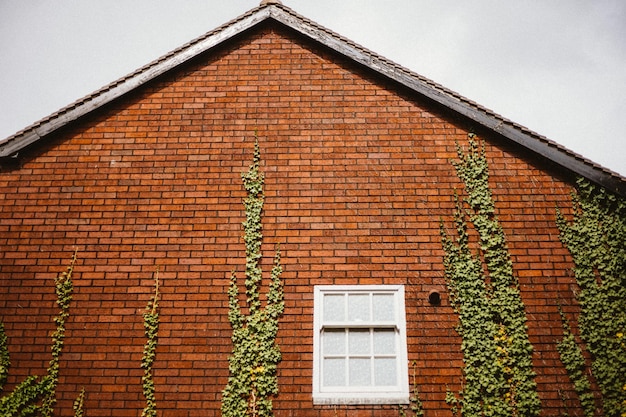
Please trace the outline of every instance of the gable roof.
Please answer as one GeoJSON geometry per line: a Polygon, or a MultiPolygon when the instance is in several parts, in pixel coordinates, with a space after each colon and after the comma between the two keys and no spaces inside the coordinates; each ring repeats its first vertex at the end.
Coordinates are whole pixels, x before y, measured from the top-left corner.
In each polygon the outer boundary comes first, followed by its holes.
{"type": "Polygon", "coordinates": [[[584,177],[622,196],[626,196],[626,178],[593,162],[545,137],[507,119],[448,89],[397,64],[302,16],[275,0],[264,0],[258,7],[182,46],[156,60],[84,97],[16,133],[0,143],[0,159],[17,158],[20,151],[37,142],[61,128],[173,69],[266,21],[276,22],[324,46],[377,73],[442,106],[484,128],[544,158],[576,175],[584,177]]]}

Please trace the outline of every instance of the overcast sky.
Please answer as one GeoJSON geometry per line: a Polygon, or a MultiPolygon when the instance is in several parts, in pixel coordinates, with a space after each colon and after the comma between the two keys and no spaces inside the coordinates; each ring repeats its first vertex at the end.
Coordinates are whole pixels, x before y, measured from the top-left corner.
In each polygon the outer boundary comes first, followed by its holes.
{"type": "MultiPolygon", "coordinates": [[[[537,132],[626,177],[626,0],[529,0],[521,1],[475,0],[283,0],[283,4],[314,21],[537,132]]],[[[0,140],[185,43],[259,5],[260,0],[28,0],[0,0],[0,140]]]]}

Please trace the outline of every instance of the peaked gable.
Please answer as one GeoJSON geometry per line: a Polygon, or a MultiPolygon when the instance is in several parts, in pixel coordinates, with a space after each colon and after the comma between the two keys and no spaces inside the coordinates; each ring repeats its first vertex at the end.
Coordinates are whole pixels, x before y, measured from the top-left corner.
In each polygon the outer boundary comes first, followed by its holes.
{"type": "Polygon", "coordinates": [[[442,106],[455,114],[520,146],[577,176],[581,176],[626,197],[626,178],[593,162],[553,141],[509,120],[445,87],[389,60],[300,15],[277,1],[263,1],[260,6],[184,45],[128,75],[113,82],[7,138],[0,146],[0,160],[18,158],[20,151],[32,145],[61,128],[107,104],[171,70],[267,21],[276,22],[391,80],[395,81],[418,95],[442,106]]]}
{"type": "MultiPolygon", "coordinates": [[[[462,357],[457,322],[445,285],[440,229],[442,219],[451,228],[459,180],[449,159],[457,157],[454,144],[466,141],[468,120],[330,47],[269,17],[221,42],[211,49],[148,81],[38,140],[22,154],[23,166],[0,175],[0,300],[0,312],[17,355],[12,367],[22,374],[41,374],[47,356],[53,291],[49,279],[74,249],[79,248],[75,300],[64,351],[65,373],[57,391],[60,415],[70,414],[77,387],[86,386],[87,409],[111,416],[134,414],[143,406],[139,361],[143,332],[140,316],[151,293],[155,266],[160,265],[161,326],[155,371],[157,403],[164,414],[198,416],[219,414],[221,393],[227,382],[232,330],[228,322],[228,287],[233,270],[241,278],[246,264],[242,234],[244,188],[240,176],[252,157],[251,135],[258,130],[266,203],[263,210],[264,245],[281,244],[285,305],[278,336],[283,358],[279,367],[280,392],[275,403],[276,416],[322,417],[335,414],[392,417],[399,415],[396,403],[405,401],[408,370],[398,368],[394,395],[372,404],[326,405],[369,398],[369,391],[347,393],[341,398],[328,398],[314,347],[324,323],[314,319],[325,297],[383,297],[395,313],[392,325],[398,329],[397,342],[408,351],[397,350],[396,363],[413,364],[413,384],[421,389],[427,414],[450,415],[445,392],[462,389],[462,357]],[[431,294],[442,294],[438,302],[431,301],[431,294]]],[[[555,224],[556,206],[569,210],[571,184],[555,169],[505,138],[486,132],[485,145],[501,223],[506,230],[529,316],[539,392],[547,415],[561,415],[564,404],[574,404],[575,393],[558,358],[556,340],[562,335],[558,303],[568,312],[576,311],[569,260],[555,224]]]]}

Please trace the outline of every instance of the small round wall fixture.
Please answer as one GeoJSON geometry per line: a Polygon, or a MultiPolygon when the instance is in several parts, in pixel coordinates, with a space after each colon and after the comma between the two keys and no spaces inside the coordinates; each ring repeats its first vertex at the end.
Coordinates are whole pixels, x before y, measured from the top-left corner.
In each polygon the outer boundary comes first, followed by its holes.
{"type": "Polygon", "coordinates": [[[434,306],[437,306],[441,304],[441,296],[439,291],[435,290],[431,290],[428,294],[428,303],[434,306]]]}

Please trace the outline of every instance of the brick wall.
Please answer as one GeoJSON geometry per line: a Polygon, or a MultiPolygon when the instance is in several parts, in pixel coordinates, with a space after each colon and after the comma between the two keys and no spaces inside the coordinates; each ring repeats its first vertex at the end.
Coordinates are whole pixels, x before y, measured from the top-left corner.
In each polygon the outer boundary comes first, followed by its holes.
{"type": "MultiPolygon", "coordinates": [[[[452,225],[453,191],[462,187],[449,160],[456,157],[455,142],[466,143],[467,126],[335,56],[267,26],[115,102],[31,153],[20,168],[0,174],[0,319],[5,322],[12,362],[8,389],[28,374],[45,372],[55,311],[53,277],[66,266],[74,248],[78,248],[74,298],[61,365],[58,415],[71,415],[71,402],[84,385],[89,416],[137,416],[143,406],[140,362],[144,341],[142,314],[153,289],[153,273],[157,264],[161,267],[161,320],[155,372],[158,407],[162,416],[219,416],[220,398],[227,379],[227,357],[231,350],[226,291],[231,269],[243,276],[245,262],[241,228],[244,192],[239,175],[251,161],[254,131],[258,131],[266,180],[266,202],[264,214],[265,269],[269,274],[274,244],[282,244],[286,306],[278,337],[284,357],[279,367],[280,396],[275,400],[276,416],[397,416],[395,407],[325,407],[312,405],[312,288],[318,284],[406,284],[409,360],[416,363],[417,381],[427,416],[451,416],[444,400],[446,389],[460,389],[462,360],[455,316],[444,293],[441,307],[427,304],[428,291],[444,285],[439,221],[452,225]]],[[[570,185],[496,138],[486,136],[492,187],[526,305],[543,415],[562,415],[564,396],[568,406],[576,408],[575,394],[559,361],[555,345],[561,334],[557,303],[564,303],[566,312],[573,312],[569,255],[559,242],[555,221],[555,206],[569,208],[570,185]]]]}

